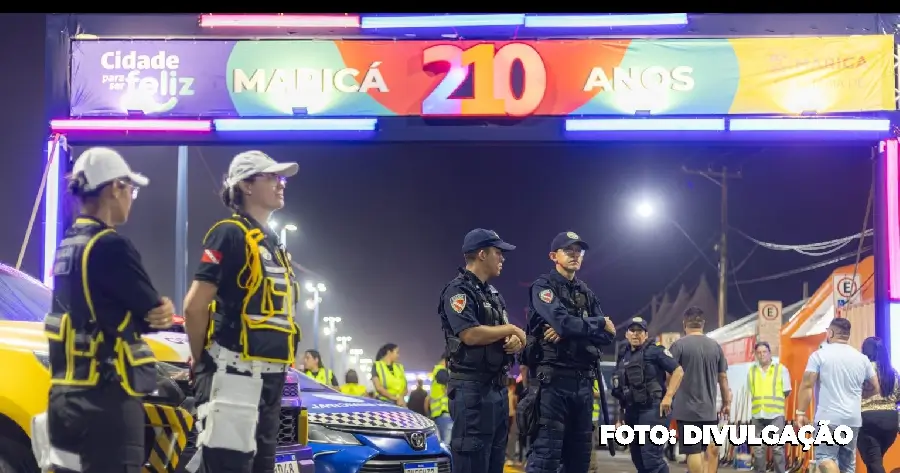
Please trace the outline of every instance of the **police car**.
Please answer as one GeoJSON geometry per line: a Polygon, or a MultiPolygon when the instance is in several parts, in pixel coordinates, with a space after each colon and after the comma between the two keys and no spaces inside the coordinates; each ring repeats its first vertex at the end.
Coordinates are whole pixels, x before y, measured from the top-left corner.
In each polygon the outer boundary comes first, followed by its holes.
{"type": "MultiPolygon", "coordinates": [[[[42,322],[51,305],[51,292],[40,282],[26,274],[4,265],[0,264],[0,363],[4,368],[0,373],[0,473],[31,473],[39,470],[31,448],[31,421],[34,416],[46,411],[50,378],[48,369],[47,342],[42,322]]],[[[314,471],[311,449],[300,444],[301,424],[298,373],[288,373],[285,386],[276,460],[278,473],[310,473],[314,471]]],[[[145,410],[158,406],[175,405],[190,408],[181,401],[191,394],[187,379],[187,358],[190,353],[184,333],[162,332],[147,336],[147,341],[159,361],[159,368],[161,376],[169,376],[177,387],[174,392],[159,392],[145,399],[145,410]],[[176,402],[172,401],[173,396],[180,399],[176,402]]],[[[173,454],[178,460],[178,471],[183,471],[195,451],[190,432],[183,446],[177,444],[173,454]]],[[[160,461],[158,451],[154,452],[159,429],[166,429],[150,423],[148,427],[148,462],[151,467],[160,461]]]]}
{"type": "Polygon", "coordinates": [[[437,437],[435,425],[431,420],[405,408],[368,398],[344,395],[296,371],[302,405],[308,409],[309,433],[309,445],[314,451],[317,472],[344,473],[446,473],[451,472],[450,453],[437,437]]]}

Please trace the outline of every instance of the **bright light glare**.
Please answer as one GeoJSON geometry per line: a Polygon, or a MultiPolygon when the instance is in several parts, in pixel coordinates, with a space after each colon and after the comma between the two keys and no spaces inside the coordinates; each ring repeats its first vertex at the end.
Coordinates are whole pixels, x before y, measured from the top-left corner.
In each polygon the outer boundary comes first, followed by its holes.
{"type": "Polygon", "coordinates": [[[278,222],[274,220],[270,220],[268,223],[269,227],[274,231],[276,231],[278,227],[278,222]]]}
{"type": "Polygon", "coordinates": [[[343,352],[345,348],[345,345],[341,344],[342,345],[338,345],[335,347],[338,352],[343,352]]]}
{"type": "Polygon", "coordinates": [[[316,290],[316,286],[311,282],[306,282],[305,285],[305,289],[310,292],[315,292],[316,290]]]}
{"type": "Polygon", "coordinates": [[[327,287],[323,284],[325,283],[317,283],[316,288],[319,292],[326,292],[327,287]]]}
{"type": "Polygon", "coordinates": [[[642,202],[636,207],[636,211],[638,215],[642,218],[647,218],[651,217],[654,213],[654,208],[650,203],[646,202],[642,202]]]}
{"type": "Polygon", "coordinates": [[[283,229],[289,232],[293,232],[298,230],[298,228],[296,225],[292,224],[286,224],[283,229]]]}
{"type": "Polygon", "coordinates": [[[314,309],[316,305],[316,301],[312,299],[308,299],[306,302],[306,307],[309,309],[314,309]]]}
{"type": "Polygon", "coordinates": [[[330,336],[332,333],[332,329],[329,327],[325,327],[323,330],[323,334],[326,336],[330,336]]]}

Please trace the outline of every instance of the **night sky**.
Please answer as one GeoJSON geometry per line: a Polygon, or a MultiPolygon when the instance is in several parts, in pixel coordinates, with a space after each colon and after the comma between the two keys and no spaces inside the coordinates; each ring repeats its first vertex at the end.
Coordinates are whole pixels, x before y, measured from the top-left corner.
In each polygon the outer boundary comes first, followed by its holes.
{"type": "MultiPolygon", "coordinates": [[[[320,315],[340,315],[344,321],[339,330],[370,355],[384,342],[398,343],[407,369],[431,369],[444,345],[436,312],[440,290],[463,263],[460,248],[464,234],[473,227],[491,228],[519,248],[508,256],[502,276],[493,282],[506,298],[513,321],[523,324],[528,282],[551,268],[547,255],[550,240],[558,231],[575,231],[592,245],[581,275],[599,296],[605,310],[618,322],[634,314],[696,256],[696,250],[674,226],[662,220],[639,221],[633,207],[644,198],[656,202],[661,211],[684,227],[712,262],[716,257],[710,242],[719,229],[720,189],[705,178],[683,174],[681,167],[726,166],[743,171],[743,179],[730,183],[730,224],[759,239],[784,244],[825,241],[857,233],[862,227],[872,174],[869,147],[824,145],[749,147],[658,142],[646,144],[453,144],[316,144],[259,147],[277,160],[299,161],[300,174],[288,182],[286,208],[275,217],[280,222],[295,222],[301,229],[287,238],[295,260],[321,274],[328,287],[320,315]]],[[[14,265],[42,173],[41,144],[47,133],[43,103],[43,16],[5,15],[0,16],[0,40],[18,45],[0,52],[6,73],[0,76],[0,93],[9,113],[2,115],[4,186],[0,187],[6,231],[0,235],[0,260],[14,265]]],[[[120,230],[134,240],[159,291],[167,295],[173,294],[176,147],[120,148],[135,170],[150,176],[151,184],[137,199],[130,222],[120,230]]],[[[228,214],[218,200],[218,189],[230,158],[245,147],[192,147],[190,153],[190,272],[199,260],[199,243],[209,224],[228,214]]],[[[782,299],[787,305],[801,298],[803,280],[815,290],[834,266],[787,278],[729,288],[729,313],[740,317],[755,309],[758,299],[782,299]]],[[[762,277],[825,259],[758,248],[736,276],[740,280],[762,277]]],[[[39,275],[40,224],[38,220],[22,269],[39,275]]],[[[714,286],[715,270],[700,259],[680,281],[692,288],[704,272],[714,286]]],[[[732,232],[729,252],[736,263],[742,261],[754,245],[732,232]]],[[[309,312],[302,313],[305,328],[311,326],[309,312]]],[[[836,254],[857,249],[854,243],[836,254]]]]}

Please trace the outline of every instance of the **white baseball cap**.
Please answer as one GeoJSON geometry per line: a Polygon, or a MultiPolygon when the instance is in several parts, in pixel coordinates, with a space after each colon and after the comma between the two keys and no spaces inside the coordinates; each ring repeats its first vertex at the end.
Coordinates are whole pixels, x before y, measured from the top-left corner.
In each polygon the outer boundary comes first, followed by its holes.
{"type": "Polygon", "coordinates": [[[76,176],[82,174],[85,180],[84,192],[95,190],[101,186],[117,179],[127,179],[137,186],[143,187],[149,185],[149,179],[144,175],[133,172],[121,154],[111,148],[101,147],[94,147],[86,150],[78,157],[73,166],[72,175],[76,176]]]}
{"type": "Polygon", "coordinates": [[[277,162],[263,152],[255,150],[241,152],[233,158],[229,167],[228,176],[226,180],[226,186],[231,187],[235,185],[239,182],[258,174],[270,173],[279,175],[285,177],[291,177],[297,174],[299,167],[298,163],[294,162],[281,163],[277,162]]]}

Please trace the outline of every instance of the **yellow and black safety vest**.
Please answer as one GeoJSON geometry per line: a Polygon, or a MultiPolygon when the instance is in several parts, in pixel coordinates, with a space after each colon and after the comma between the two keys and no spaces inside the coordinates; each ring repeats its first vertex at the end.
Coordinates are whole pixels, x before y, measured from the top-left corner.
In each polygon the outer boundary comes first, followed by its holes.
{"type": "Polygon", "coordinates": [[[431,386],[429,395],[430,401],[429,409],[431,418],[436,418],[446,413],[449,414],[449,399],[446,392],[446,386],[436,381],[437,374],[442,370],[446,370],[447,369],[443,363],[442,363],[435,366],[431,374],[431,386]]]}
{"type": "Polygon", "coordinates": [[[299,333],[294,321],[294,309],[298,295],[294,273],[287,253],[270,238],[266,238],[266,233],[245,216],[234,213],[231,218],[222,220],[213,225],[204,240],[212,230],[221,225],[235,225],[243,231],[245,244],[244,255],[233,255],[244,259],[244,264],[237,274],[237,286],[243,293],[241,300],[223,300],[221,290],[210,308],[213,315],[207,337],[207,347],[214,341],[227,349],[238,352],[243,360],[293,364],[295,355],[295,336],[299,333]]]}
{"type": "Polygon", "coordinates": [[[318,382],[327,386],[332,386],[333,371],[324,368],[320,368],[318,372],[314,373],[310,370],[306,370],[305,374],[316,380],[318,382]]]}
{"type": "MultiPolygon", "coordinates": [[[[116,231],[97,220],[79,217],[67,231],[56,252],[53,270],[54,284],[52,310],[45,318],[45,331],[49,341],[51,385],[78,388],[92,388],[103,382],[118,382],[127,393],[133,396],[142,396],[156,390],[156,360],[149,346],[142,338],[138,323],[146,314],[132,314],[124,307],[111,308],[109,303],[96,308],[97,296],[102,289],[97,282],[108,275],[88,272],[92,250],[98,239],[116,231]],[[101,319],[120,321],[117,327],[102,327],[101,319]],[[99,314],[99,310],[111,312],[99,314]]],[[[105,299],[115,300],[116,295],[105,294],[105,299]]]]}
{"type": "MultiPolygon", "coordinates": [[[[407,382],[403,366],[399,363],[393,363],[391,368],[385,363],[381,361],[376,361],[375,366],[378,379],[384,389],[394,396],[401,396],[407,386],[407,382]]],[[[385,397],[376,391],[376,398],[390,402],[394,402],[394,400],[385,397]]]]}
{"type": "Polygon", "coordinates": [[[365,396],[367,391],[365,386],[357,383],[346,383],[340,387],[341,393],[353,396],[361,397],[365,396]]]}

